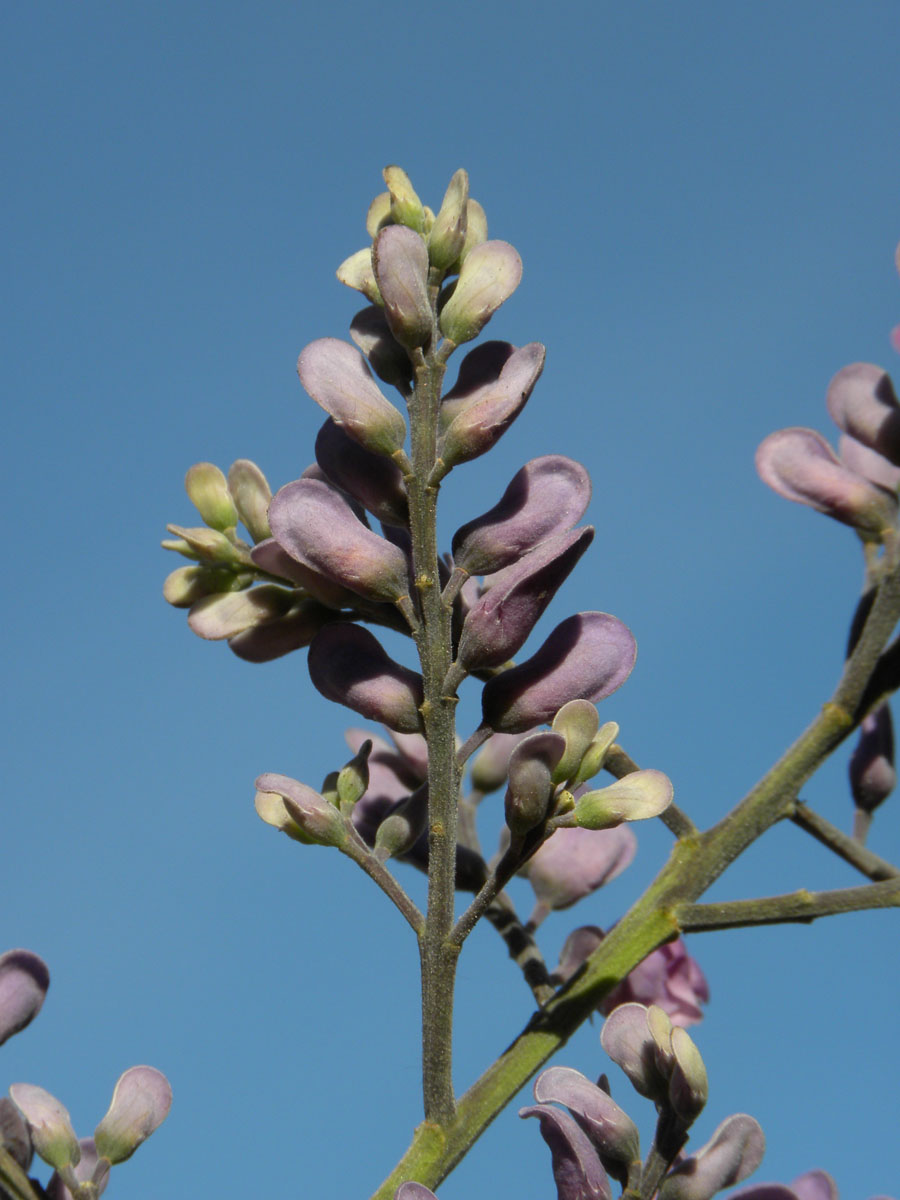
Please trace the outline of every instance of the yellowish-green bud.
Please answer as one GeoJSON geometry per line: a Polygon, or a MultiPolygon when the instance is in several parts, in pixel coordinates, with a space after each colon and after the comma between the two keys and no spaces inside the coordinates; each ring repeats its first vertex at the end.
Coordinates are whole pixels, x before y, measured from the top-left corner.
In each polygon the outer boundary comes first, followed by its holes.
{"type": "Polygon", "coordinates": [[[205,523],[212,529],[224,532],[235,527],[238,520],[238,515],[223,472],[212,463],[204,462],[193,465],[188,471],[185,480],[186,491],[205,523]]]}
{"type": "Polygon", "coordinates": [[[420,233],[425,233],[425,210],[407,175],[400,167],[392,165],[385,168],[383,173],[390,195],[391,204],[390,211],[391,218],[395,223],[405,225],[420,233]]]}
{"type": "Polygon", "coordinates": [[[459,259],[466,241],[467,225],[468,177],[466,172],[460,168],[453,176],[445,194],[443,202],[428,236],[428,253],[432,266],[441,271],[447,270],[459,259]]]}

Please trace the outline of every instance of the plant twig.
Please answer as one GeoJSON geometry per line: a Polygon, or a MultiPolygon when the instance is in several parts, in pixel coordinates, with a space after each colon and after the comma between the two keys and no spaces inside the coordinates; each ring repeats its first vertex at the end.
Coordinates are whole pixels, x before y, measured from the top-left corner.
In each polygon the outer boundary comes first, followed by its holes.
{"type": "Polygon", "coordinates": [[[715,903],[677,905],[675,911],[678,923],[683,932],[698,932],[729,928],[788,923],[809,923],[821,917],[849,912],[900,906],[900,877],[856,887],[811,893],[803,888],[793,893],[770,897],[715,903]]]}
{"type": "Polygon", "coordinates": [[[900,870],[865,847],[857,840],[844,833],[825,818],[799,801],[790,815],[790,820],[871,880],[878,881],[900,877],[900,870]]]}

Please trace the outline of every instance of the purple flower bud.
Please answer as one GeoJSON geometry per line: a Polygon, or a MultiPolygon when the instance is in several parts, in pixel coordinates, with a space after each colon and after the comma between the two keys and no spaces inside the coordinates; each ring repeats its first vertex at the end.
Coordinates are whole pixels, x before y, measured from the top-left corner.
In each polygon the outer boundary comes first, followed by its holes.
{"type": "Polygon", "coordinates": [[[498,503],[486,513],[462,526],[454,536],[452,546],[454,564],[473,574],[490,574],[514,562],[548,537],[572,528],[582,516],[590,500],[591,488],[589,475],[582,465],[561,455],[548,455],[531,460],[517,472],[498,503]]]}
{"type": "Polygon", "coordinates": [[[438,413],[438,433],[443,434],[460,413],[494,389],[505,365],[517,349],[511,344],[503,341],[490,340],[480,344],[466,354],[460,362],[456,381],[453,387],[442,397],[438,413]]]}
{"type": "Polygon", "coordinates": [[[257,778],[255,803],[256,811],[262,820],[299,841],[340,847],[346,839],[347,832],[346,821],[335,806],[311,788],[289,777],[273,773],[265,773],[257,778]]]}
{"type": "Polygon", "coordinates": [[[0,1046],[13,1035],[24,1029],[40,1011],[49,986],[49,970],[41,958],[29,950],[15,949],[0,955],[0,1046]]]}
{"type": "Polygon", "coordinates": [[[475,338],[494,313],[519,285],[522,272],[521,258],[513,247],[504,241],[486,241],[472,248],[462,264],[455,287],[440,312],[440,330],[449,340],[458,345],[475,338]]]}
{"type": "Polygon", "coordinates": [[[671,1064],[659,1039],[665,1033],[650,1028],[650,1010],[637,1003],[627,1003],[616,1008],[607,1018],[601,1031],[601,1045],[610,1058],[621,1067],[639,1094],[653,1100],[659,1105],[665,1104],[668,1097],[668,1084],[671,1064]]]}
{"type": "Polygon", "coordinates": [[[355,440],[372,452],[390,456],[403,448],[406,435],[406,424],[402,415],[383,395],[374,380],[364,357],[354,346],[334,338],[323,338],[310,343],[300,355],[297,368],[301,382],[311,397],[355,440]]]}
{"type": "Polygon", "coordinates": [[[29,1170],[33,1157],[33,1148],[27,1123],[11,1099],[2,1096],[0,1100],[0,1147],[7,1151],[17,1164],[24,1171],[29,1170]]]}
{"type": "Polygon", "coordinates": [[[617,1006],[632,1002],[648,1005],[655,1004],[666,1011],[675,1025],[686,1027],[697,1023],[704,1017],[700,1005],[708,1003],[710,996],[708,984],[698,963],[688,953],[683,939],[677,938],[652,952],[614,989],[604,999],[600,1010],[610,1015],[617,1006]]]}
{"type": "Polygon", "coordinates": [[[880,454],[846,434],[841,434],[838,443],[839,458],[847,468],[871,482],[891,492],[896,492],[900,484],[900,467],[896,467],[880,454]]]}
{"type": "MultiPolygon", "coordinates": [[[[110,1171],[110,1164],[105,1158],[101,1160],[97,1152],[93,1138],[84,1138],[79,1140],[81,1158],[75,1167],[71,1169],[73,1177],[80,1183],[90,1182],[95,1185],[97,1197],[102,1194],[107,1185],[110,1171]]],[[[53,1173],[46,1188],[46,1200],[73,1200],[72,1194],[63,1182],[58,1172],[53,1173]]]]}
{"type": "Polygon", "coordinates": [[[825,400],[830,416],[842,431],[881,455],[896,466],[900,466],[900,408],[889,376],[879,367],[866,363],[854,363],[840,370],[830,382],[825,400]]]}
{"type": "Polygon", "coordinates": [[[849,762],[849,775],[854,802],[857,808],[868,814],[872,813],[887,797],[896,786],[896,773],[894,767],[894,739],[891,712],[888,703],[883,703],[863,719],[860,726],[860,738],[849,762]]]}
{"type": "MultiPolygon", "coordinates": [[[[793,1180],[789,1186],[780,1184],[756,1184],[731,1194],[728,1200],[839,1200],[838,1190],[834,1180],[827,1172],[820,1170],[811,1170],[793,1180]]],[[[880,1200],[889,1200],[885,1197],[880,1200]]]]}
{"type": "Polygon", "coordinates": [[[765,1152],[765,1137],[757,1121],[746,1114],[733,1114],[719,1124],[710,1140],[693,1154],[679,1162],[661,1182],[657,1200],[709,1200],[720,1190],[740,1182],[747,1177],[759,1166],[765,1152]]]}
{"type": "Polygon", "coordinates": [[[413,375],[413,369],[409,356],[393,337],[382,309],[373,304],[357,313],[350,325],[350,333],[354,342],[366,356],[371,367],[382,381],[396,387],[404,396],[409,393],[413,375]]]}
{"type": "Polygon", "coordinates": [[[578,826],[591,830],[609,829],[626,821],[642,820],[657,816],[669,806],[673,797],[673,786],[667,776],[661,772],[649,769],[636,771],[604,788],[587,792],[578,799],[574,812],[574,820],[578,826]]]}
{"type": "Polygon", "coordinates": [[[339,488],[348,493],[383,522],[389,525],[406,526],[409,521],[407,492],[402,473],[392,460],[368,451],[351,438],[329,418],[320,429],[316,439],[315,450],[317,462],[329,479],[339,488]]]}
{"type": "Polygon", "coordinates": [[[637,650],[633,635],[620,620],[600,611],[575,614],[558,625],[536,654],[524,662],[493,677],[484,687],[482,698],[484,721],[498,732],[523,732],[549,720],[567,701],[578,698],[597,701],[611,694],[626,680],[633,667],[637,650]]]}
{"type": "Polygon", "coordinates": [[[413,1181],[409,1181],[400,1185],[395,1193],[394,1200],[437,1200],[435,1194],[423,1184],[413,1181]]]}
{"type": "Polygon", "coordinates": [[[428,255],[433,266],[442,272],[448,270],[459,258],[465,244],[468,224],[468,175],[461,169],[454,173],[428,236],[428,255]]]}
{"type": "Polygon", "coordinates": [[[228,472],[228,487],[241,520],[255,542],[261,541],[271,536],[267,518],[267,510],[272,494],[266,477],[256,464],[246,459],[239,459],[233,463],[228,472]]]}
{"type": "Polygon", "coordinates": [[[551,732],[541,732],[525,739],[516,746],[509,759],[508,772],[509,784],[505,800],[506,824],[514,835],[522,836],[538,825],[545,819],[553,790],[552,773],[565,749],[565,738],[551,732]]]}
{"type": "Polygon", "coordinates": [[[395,601],[409,592],[409,565],[406,557],[396,546],[369,530],[357,517],[341,492],[329,484],[308,478],[295,481],[280,489],[269,506],[269,518],[275,539],[294,559],[370,600],[389,602],[395,601]]]}
{"type": "Polygon", "coordinates": [[[457,652],[458,660],[469,672],[499,666],[510,659],[522,646],[555,594],[593,539],[594,529],[586,527],[548,538],[523,558],[489,578],[488,589],[469,611],[464,622],[457,652]]]}
{"type": "Polygon", "coordinates": [[[422,725],[419,707],[424,701],[422,677],[391,659],[371,632],[360,626],[345,622],[335,622],[324,627],[313,640],[308,655],[309,671],[313,684],[326,698],[348,706],[367,718],[381,722],[393,730],[406,733],[421,732],[422,725]]]}
{"type": "Polygon", "coordinates": [[[551,1150],[554,1179],[557,1187],[558,1200],[612,1200],[612,1188],[592,1142],[572,1116],[548,1105],[540,1104],[519,1109],[519,1116],[524,1118],[533,1116],[539,1119],[542,1136],[551,1150]]]}
{"type": "Polygon", "coordinates": [[[355,606],[358,602],[357,594],[292,557],[273,537],[256,545],[251,552],[251,560],[265,572],[289,581],[304,589],[317,600],[335,610],[355,606]]]}
{"type": "Polygon", "coordinates": [[[336,272],[338,280],[345,285],[360,292],[373,304],[380,305],[382,301],[373,270],[371,247],[367,246],[351,255],[341,263],[336,272]]]}
{"type": "Polygon", "coordinates": [[[626,824],[613,829],[595,831],[575,827],[558,829],[540,847],[523,870],[535,893],[538,903],[542,910],[561,910],[569,907],[621,874],[632,861],[636,852],[637,840],[626,824]]]}
{"type": "Polygon", "coordinates": [[[433,333],[433,315],[428,293],[428,251],[421,235],[404,225],[398,224],[387,227],[379,232],[373,246],[373,267],[384,305],[384,314],[394,338],[402,345],[409,348],[422,347],[430,341],[433,333]]]}
{"type": "Polygon", "coordinates": [[[185,481],[187,494],[207,525],[221,532],[234,528],[238,520],[238,514],[231,496],[226,478],[221,470],[213,464],[205,462],[196,464],[188,470],[185,481]]]}
{"type": "Polygon", "coordinates": [[[319,630],[326,623],[334,619],[334,612],[313,600],[301,599],[283,616],[245,630],[229,639],[229,647],[235,655],[245,661],[257,663],[271,661],[308,645],[319,630]]]}
{"type": "Polygon", "coordinates": [[[20,1083],[12,1085],[9,1090],[11,1097],[26,1119],[35,1151],[43,1161],[59,1170],[77,1164],[80,1157],[80,1147],[72,1127],[70,1115],[64,1106],[47,1091],[36,1085],[20,1083]]]}
{"type": "Polygon", "coordinates": [[[894,523],[897,513],[897,499],[851,471],[839,461],[824,438],[817,431],[794,427],[773,433],[762,442],[756,453],[756,466],[761,479],[781,496],[811,507],[855,528],[861,533],[877,535],[894,523]]]}
{"type": "Polygon", "coordinates": [[[703,1110],[708,1098],[709,1089],[707,1072],[699,1051],[690,1036],[683,1027],[674,1026],[671,1031],[671,1047],[673,1062],[669,1083],[669,1107],[686,1126],[692,1124],[703,1110]]]}
{"type": "Polygon", "coordinates": [[[136,1066],[125,1071],[117,1081],[109,1109],[95,1130],[94,1140],[97,1153],[114,1165],[128,1159],[140,1145],[160,1126],[170,1110],[172,1098],[171,1088],[165,1076],[155,1068],[147,1066],[136,1066]]]}
{"type": "Polygon", "coordinates": [[[192,607],[188,616],[188,624],[194,633],[205,639],[216,640],[231,638],[244,631],[285,615],[296,601],[294,593],[276,585],[263,585],[255,588],[209,596],[198,600],[192,607]]]}
{"type": "Polygon", "coordinates": [[[438,441],[438,454],[446,469],[484,454],[492,447],[522,409],[543,369],[546,348],[538,343],[531,343],[513,352],[504,363],[497,378],[475,390],[472,398],[455,416],[438,441]]]}
{"type": "Polygon", "coordinates": [[[551,1067],[540,1074],[534,1082],[534,1095],[537,1102],[544,1104],[553,1102],[565,1105],[587,1135],[602,1158],[627,1166],[640,1157],[639,1134],[636,1125],[608,1094],[578,1071],[567,1067],[551,1067]]]}

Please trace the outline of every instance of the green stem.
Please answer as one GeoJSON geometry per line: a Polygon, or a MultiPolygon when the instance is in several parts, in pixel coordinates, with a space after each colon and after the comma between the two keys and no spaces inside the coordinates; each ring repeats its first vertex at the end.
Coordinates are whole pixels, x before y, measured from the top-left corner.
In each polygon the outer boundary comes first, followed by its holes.
{"type": "Polygon", "coordinates": [[[343,850],[382,890],[395,905],[416,933],[420,937],[425,928],[425,918],[417,906],[383,863],[377,859],[361,839],[352,838],[346,843],[343,850]]]}
{"type": "Polygon", "coordinates": [[[826,819],[799,801],[790,816],[790,820],[871,880],[876,881],[900,877],[900,870],[865,847],[857,840],[844,833],[826,819]]]}
{"type": "Polygon", "coordinates": [[[37,1200],[36,1195],[25,1172],[5,1148],[0,1147],[0,1185],[12,1200],[37,1200]]]}
{"type": "Polygon", "coordinates": [[[890,907],[900,907],[900,877],[852,888],[813,892],[802,889],[790,894],[746,900],[715,903],[678,905],[675,911],[682,932],[698,932],[719,929],[785,923],[809,923],[821,917],[848,912],[890,907]]]}

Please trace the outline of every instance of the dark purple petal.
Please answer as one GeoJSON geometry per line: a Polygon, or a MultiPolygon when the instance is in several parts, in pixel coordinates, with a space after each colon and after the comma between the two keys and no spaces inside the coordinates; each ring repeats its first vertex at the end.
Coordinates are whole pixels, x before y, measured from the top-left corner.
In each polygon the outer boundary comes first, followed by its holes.
{"type": "Polygon", "coordinates": [[[522,265],[519,255],[511,245],[502,241],[488,241],[475,246],[468,254],[462,264],[456,286],[440,312],[440,330],[447,338],[457,344],[468,341],[477,336],[493,314],[517,287],[521,279],[522,265]]]}
{"type": "Polygon", "coordinates": [[[438,455],[446,468],[476,458],[489,450],[521,411],[543,369],[545,349],[540,343],[532,343],[515,351],[507,360],[494,384],[479,390],[477,396],[456,415],[438,442],[438,455]]]}
{"type": "MultiPolygon", "coordinates": [[[[735,1114],[722,1121],[708,1142],[691,1156],[680,1161],[669,1173],[660,1186],[657,1200],[709,1200],[720,1190],[740,1182],[747,1177],[759,1166],[765,1152],[765,1137],[757,1121],[746,1114],[735,1114]]],[[[753,1188],[746,1192],[732,1195],[747,1195],[758,1190],[753,1188]]]]}
{"type": "Polygon", "coordinates": [[[514,562],[548,537],[572,528],[580,519],[587,507],[591,494],[590,478],[585,468],[573,460],[561,455],[548,455],[531,460],[517,472],[498,503],[486,513],[462,526],[454,536],[452,546],[454,564],[473,574],[490,574],[514,562]]]}
{"type": "Polygon", "coordinates": [[[557,1188],[558,1200],[612,1200],[612,1189],[597,1153],[590,1140],[570,1114],[546,1105],[536,1105],[519,1109],[519,1117],[537,1117],[540,1123],[541,1133],[552,1153],[553,1173],[557,1188]]]}
{"type": "Polygon", "coordinates": [[[563,704],[577,698],[597,701],[611,694],[625,681],[633,668],[637,650],[633,635],[620,620],[600,611],[575,614],[561,623],[532,658],[493,677],[484,687],[482,698],[484,721],[498,732],[523,732],[551,719],[563,704]]]}
{"type": "Polygon", "coordinates": [[[551,536],[522,558],[489,578],[488,589],[473,606],[465,618],[457,652],[458,661],[469,671],[499,666],[510,659],[523,645],[537,621],[593,539],[594,532],[591,526],[551,536]]]}
{"type": "Polygon", "coordinates": [[[545,819],[553,790],[552,773],[565,749],[565,740],[561,735],[543,731],[526,738],[515,747],[509,759],[508,772],[509,784],[505,800],[506,824],[514,834],[523,835],[538,825],[545,819]]]}
{"type": "Polygon", "coordinates": [[[896,784],[896,772],[894,766],[894,736],[890,706],[885,702],[863,719],[860,726],[860,737],[849,762],[849,775],[855,807],[865,813],[870,814],[890,795],[896,784]]]}
{"type": "Polygon", "coordinates": [[[608,1094],[576,1070],[566,1067],[551,1067],[538,1076],[534,1085],[534,1096],[538,1103],[558,1103],[566,1106],[601,1155],[622,1163],[629,1164],[639,1157],[639,1134],[634,1122],[611,1098],[608,1094]]]}
{"type": "Polygon", "coordinates": [[[371,531],[359,521],[341,492],[329,484],[309,478],[297,480],[280,489],[269,506],[269,518],[275,540],[296,560],[370,600],[393,602],[409,592],[409,566],[405,555],[395,546],[371,531]]]}
{"type": "Polygon", "coordinates": [[[26,1027],[40,1010],[49,986],[49,972],[45,962],[37,955],[25,949],[13,949],[0,956],[0,1044],[26,1027]]]}
{"type": "Polygon", "coordinates": [[[153,1067],[137,1066],[125,1071],[116,1083],[109,1109],[95,1130],[94,1141],[98,1154],[114,1164],[127,1160],[142,1143],[162,1124],[171,1107],[172,1090],[164,1074],[153,1067]]]}
{"type": "Polygon", "coordinates": [[[373,452],[389,456],[402,449],[406,436],[406,423],[401,413],[383,395],[374,380],[364,357],[354,346],[334,338],[324,338],[311,342],[300,355],[297,368],[302,384],[309,394],[350,436],[373,452]]]}
{"type": "Polygon", "coordinates": [[[336,622],[324,627],[312,641],[308,658],[310,676],[315,686],[326,698],[348,706],[367,718],[381,722],[393,730],[406,733],[421,732],[422,724],[419,708],[424,699],[422,677],[391,659],[369,631],[357,625],[345,622],[336,622]]]}
{"type": "Polygon", "coordinates": [[[482,343],[466,354],[460,363],[456,382],[451,390],[442,397],[439,412],[439,433],[443,434],[455,418],[463,411],[482,397],[495,389],[504,366],[517,349],[508,342],[491,340],[482,343]]]}
{"type": "Polygon", "coordinates": [[[854,363],[840,370],[830,382],[825,400],[830,416],[842,431],[881,455],[896,466],[900,466],[900,408],[890,378],[883,369],[868,363],[854,363]]]}
{"type": "Polygon", "coordinates": [[[433,333],[433,315],[428,293],[428,251],[423,237],[412,229],[400,224],[386,227],[380,231],[374,241],[372,262],[375,275],[383,301],[385,317],[395,339],[407,348],[422,347],[430,341],[433,333]]]}
{"type": "Polygon", "coordinates": [[[563,910],[618,876],[633,861],[638,841],[626,824],[613,829],[595,831],[575,827],[557,829],[531,858],[524,871],[540,905],[549,910],[563,910]]]}
{"type": "Polygon", "coordinates": [[[371,453],[351,438],[329,418],[320,429],[316,439],[315,450],[317,462],[328,477],[336,486],[349,494],[382,521],[390,525],[408,525],[408,499],[402,472],[391,459],[371,453]]]}
{"type": "Polygon", "coordinates": [[[357,313],[350,325],[350,333],[354,342],[366,356],[371,367],[382,381],[395,387],[405,395],[410,391],[413,375],[413,369],[408,354],[393,337],[382,309],[373,304],[357,313]]]}
{"type": "Polygon", "coordinates": [[[773,433],[762,442],[756,453],[756,466],[761,479],[780,495],[793,501],[807,505],[863,532],[878,534],[896,519],[897,503],[895,498],[850,470],[840,462],[823,437],[814,430],[794,427],[773,433]]]}

